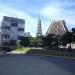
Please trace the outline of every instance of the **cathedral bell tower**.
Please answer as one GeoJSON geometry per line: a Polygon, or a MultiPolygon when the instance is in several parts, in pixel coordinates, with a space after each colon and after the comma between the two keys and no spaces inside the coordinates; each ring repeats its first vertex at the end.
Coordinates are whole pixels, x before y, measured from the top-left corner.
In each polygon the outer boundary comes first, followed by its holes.
{"type": "Polygon", "coordinates": [[[39,17],[37,29],[36,37],[38,37],[42,36],[42,30],[40,17],[39,17]]]}

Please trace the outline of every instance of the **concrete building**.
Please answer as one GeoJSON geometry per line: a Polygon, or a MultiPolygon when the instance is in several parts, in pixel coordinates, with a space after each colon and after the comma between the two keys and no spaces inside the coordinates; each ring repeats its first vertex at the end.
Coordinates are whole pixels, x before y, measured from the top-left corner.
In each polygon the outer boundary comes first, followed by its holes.
{"type": "Polygon", "coordinates": [[[58,35],[62,35],[66,32],[68,32],[68,30],[66,26],[66,24],[64,20],[60,20],[52,22],[48,29],[46,34],[51,34],[58,35]]]}
{"type": "Polygon", "coordinates": [[[8,42],[11,41],[17,44],[18,42],[19,40],[20,42],[20,37],[24,36],[24,35],[25,21],[22,19],[21,19],[10,17],[5,16],[4,15],[3,20],[1,23],[1,43],[2,45],[6,43],[10,43],[8,42]]]}
{"type": "Polygon", "coordinates": [[[24,35],[24,37],[31,37],[30,32],[25,32],[24,35]]]}

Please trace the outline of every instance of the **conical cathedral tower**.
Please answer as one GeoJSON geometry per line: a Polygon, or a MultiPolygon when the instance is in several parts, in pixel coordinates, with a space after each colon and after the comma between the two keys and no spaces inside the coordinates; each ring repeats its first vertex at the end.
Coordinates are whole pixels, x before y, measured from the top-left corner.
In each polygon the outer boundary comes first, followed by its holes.
{"type": "Polygon", "coordinates": [[[40,15],[39,17],[37,29],[36,37],[38,37],[42,36],[42,29],[41,24],[40,15]]]}
{"type": "Polygon", "coordinates": [[[47,31],[47,35],[48,34],[61,35],[62,35],[69,31],[66,26],[66,24],[64,20],[60,20],[52,22],[50,26],[47,31]]]}

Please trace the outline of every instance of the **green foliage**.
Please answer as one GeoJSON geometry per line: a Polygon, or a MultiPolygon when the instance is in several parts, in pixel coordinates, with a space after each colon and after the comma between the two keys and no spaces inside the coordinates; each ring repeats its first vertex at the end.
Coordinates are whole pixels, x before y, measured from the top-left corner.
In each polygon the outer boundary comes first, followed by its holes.
{"type": "Polygon", "coordinates": [[[75,57],[75,53],[73,52],[69,53],[71,52],[60,51],[62,50],[58,51],[59,50],[46,50],[40,49],[42,50],[38,49],[31,49],[25,53],[28,55],[30,54],[31,56],[31,54],[34,55],[32,54],[39,55],[51,56],[49,55],[58,56],[64,56],[71,57],[75,57]]]}
{"type": "Polygon", "coordinates": [[[44,37],[43,38],[43,46],[52,47],[58,47],[58,45],[59,41],[58,36],[52,35],[50,34],[44,37]]]}
{"type": "Polygon", "coordinates": [[[32,46],[39,47],[37,46],[42,46],[42,37],[31,37],[30,40],[30,45],[32,46]]]}
{"type": "Polygon", "coordinates": [[[72,32],[74,32],[75,34],[75,28],[72,28],[72,32]]]}
{"type": "Polygon", "coordinates": [[[1,46],[1,51],[9,52],[12,51],[12,48],[8,46],[1,46]]]}
{"type": "Polygon", "coordinates": [[[20,42],[20,46],[21,45],[25,47],[29,45],[29,37],[22,37],[20,42]]]}
{"type": "Polygon", "coordinates": [[[72,28],[72,42],[75,42],[75,28],[72,28]]]}
{"type": "Polygon", "coordinates": [[[35,45],[36,47],[37,41],[35,37],[31,37],[30,40],[30,46],[34,46],[35,45]]]}
{"type": "Polygon", "coordinates": [[[62,40],[60,40],[62,45],[66,46],[65,45],[72,42],[72,33],[70,32],[65,33],[60,39],[62,40]]]}

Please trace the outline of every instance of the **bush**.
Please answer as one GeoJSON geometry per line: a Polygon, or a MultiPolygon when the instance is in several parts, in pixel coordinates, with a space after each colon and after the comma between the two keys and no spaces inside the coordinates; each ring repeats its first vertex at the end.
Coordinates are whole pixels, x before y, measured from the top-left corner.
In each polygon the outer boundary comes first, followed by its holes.
{"type": "Polygon", "coordinates": [[[11,47],[1,47],[1,51],[10,52],[12,50],[11,47]]]}

